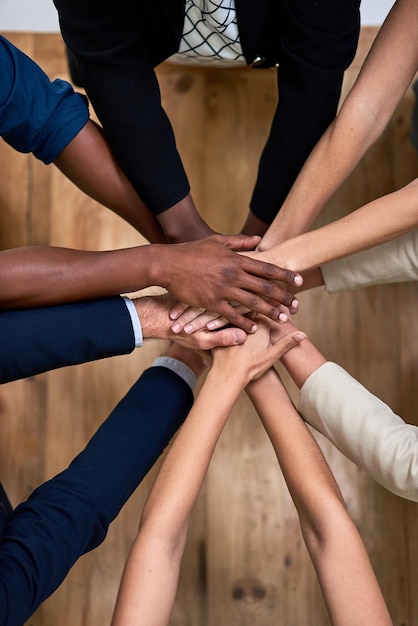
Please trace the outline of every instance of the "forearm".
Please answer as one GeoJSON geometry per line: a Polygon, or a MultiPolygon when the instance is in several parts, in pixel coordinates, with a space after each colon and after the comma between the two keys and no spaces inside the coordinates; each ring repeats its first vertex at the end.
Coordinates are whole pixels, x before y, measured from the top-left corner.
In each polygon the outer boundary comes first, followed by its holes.
{"type": "Polygon", "coordinates": [[[321,535],[322,529],[328,518],[330,507],[340,508],[344,506],[341,495],[322,454],[303,421],[298,414],[276,371],[272,369],[260,379],[247,385],[247,392],[270,438],[301,520],[302,527],[321,540],[326,540],[321,535]]]}
{"type": "Polygon", "coordinates": [[[248,387],[249,394],[270,437],[292,497],[297,508],[305,541],[318,576],[333,626],[350,626],[354,624],[374,624],[378,626],[391,623],[387,610],[364,546],[355,526],[347,513],[341,494],[318,446],[298,414],[274,370],[270,370],[266,376],[248,387]]]}
{"type": "Polygon", "coordinates": [[[295,271],[301,271],[320,266],[330,261],[350,255],[393,239],[417,228],[418,224],[418,178],[404,188],[373,201],[342,218],[325,226],[288,240],[254,256],[256,258],[286,267],[295,271]]]}
{"type": "Polygon", "coordinates": [[[244,383],[232,376],[228,385],[224,385],[224,375],[219,375],[212,370],[209,374],[201,391],[186,421],[173,442],[161,468],[143,511],[139,533],[127,563],[121,585],[112,625],[117,626],[133,623],[146,626],[162,626],[168,624],[177,586],[179,570],[184,547],[189,519],[202,485],[217,441],[234,402],[244,383]]]}
{"type": "Polygon", "coordinates": [[[142,234],[152,243],[165,241],[165,236],[157,220],[150,212],[120,168],[100,128],[90,120],[86,125],[58,156],[53,163],[75,184],[85,193],[120,216],[142,234]]]}
{"type": "Polygon", "coordinates": [[[373,45],[354,86],[345,101],[337,117],[316,146],[301,172],[275,220],[262,241],[261,249],[268,249],[277,243],[306,231],[325,204],[351,172],[368,149],[382,133],[411,82],[418,66],[418,52],[414,34],[418,25],[418,13],[416,3],[411,3],[406,0],[398,0],[381,29],[373,45]]]}
{"type": "Polygon", "coordinates": [[[156,216],[151,213],[119,166],[100,128],[90,120],[81,131],[59,155],[54,163],[62,172],[84,192],[120,216],[148,239],[150,243],[179,242],[200,239],[213,233],[198,213],[190,194],[170,208],[156,216]]]}
{"type": "Polygon", "coordinates": [[[171,544],[182,534],[198,496],[210,462],[215,446],[234,403],[245,383],[238,377],[232,376],[227,385],[223,384],[226,376],[211,369],[184,425],[174,441],[160,471],[144,509],[141,520],[141,528],[171,544]]]}
{"type": "Polygon", "coordinates": [[[39,246],[11,249],[0,252],[0,307],[6,309],[42,306],[119,294],[138,290],[157,283],[154,272],[159,264],[158,255],[152,246],[143,246],[122,250],[99,252],[84,251],[61,248],[39,246]]]}
{"type": "Polygon", "coordinates": [[[346,512],[330,511],[327,531],[328,535],[325,544],[317,542],[316,538],[312,541],[304,535],[305,541],[318,577],[330,617],[333,626],[351,626],[355,624],[361,626],[392,626],[392,621],[363,542],[355,525],[346,512]]]}

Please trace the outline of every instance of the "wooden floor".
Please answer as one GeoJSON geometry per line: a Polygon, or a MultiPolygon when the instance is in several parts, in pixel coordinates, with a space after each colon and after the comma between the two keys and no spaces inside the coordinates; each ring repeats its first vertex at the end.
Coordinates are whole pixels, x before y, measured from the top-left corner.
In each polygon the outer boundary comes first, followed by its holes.
{"type": "MultiPolygon", "coordinates": [[[[329,623],[316,579],[302,540],[295,512],[266,435],[244,395],[239,401],[221,439],[193,519],[172,626],[325,626],[329,623]]],[[[260,150],[267,132],[276,97],[273,71],[184,69],[165,65],[159,71],[164,103],[174,125],[197,205],[208,222],[221,232],[238,232],[244,222],[260,150]]],[[[0,475],[16,506],[34,487],[64,468],[82,447],[130,385],[161,351],[162,343],[154,341],[132,355],[62,370],[3,386],[0,390],[0,475]]],[[[330,359],[338,362],[410,422],[415,421],[418,392],[418,284],[402,284],[331,296],[320,290],[302,295],[297,322],[330,359]]],[[[49,167],[0,145],[0,248],[42,243],[92,249],[131,246],[143,241],[130,227],[76,190],[53,166],[49,167]]],[[[418,626],[418,506],[391,495],[340,455],[329,443],[318,437],[366,544],[396,626],[418,626]]],[[[104,544],[78,562],[62,586],[27,623],[33,626],[102,626],[109,623],[123,565],[137,528],[140,510],[152,478],[152,472],[115,521],[104,544]]],[[[407,138],[413,98],[409,92],[384,135],[328,207],[322,221],[330,220],[398,187],[418,175],[418,160],[407,138]]],[[[51,77],[67,75],[62,47],[58,35],[8,34],[13,41],[41,64],[51,77]]],[[[364,29],[357,58],[347,73],[344,91],[351,85],[376,31],[364,29]]]]}

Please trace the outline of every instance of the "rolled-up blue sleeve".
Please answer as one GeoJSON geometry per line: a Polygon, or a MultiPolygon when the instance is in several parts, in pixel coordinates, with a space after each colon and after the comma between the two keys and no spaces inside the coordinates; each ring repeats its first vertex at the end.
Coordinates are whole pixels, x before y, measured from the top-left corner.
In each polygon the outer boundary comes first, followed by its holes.
{"type": "Polygon", "coordinates": [[[52,162],[85,125],[89,118],[88,106],[85,97],[75,92],[68,82],[58,79],[51,82],[41,68],[6,39],[0,35],[0,134],[5,141],[19,152],[30,153],[47,164],[52,162]]]}

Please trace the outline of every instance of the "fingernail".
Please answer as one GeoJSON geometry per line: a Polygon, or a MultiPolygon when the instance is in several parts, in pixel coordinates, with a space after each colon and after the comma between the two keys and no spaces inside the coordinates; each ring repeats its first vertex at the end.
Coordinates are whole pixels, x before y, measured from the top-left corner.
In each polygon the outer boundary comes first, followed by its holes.
{"type": "Polygon", "coordinates": [[[278,318],[280,322],[286,322],[288,321],[288,317],[287,314],[283,313],[280,313],[278,318]]]}
{"type": "Polygon", "coordinates": [[[193,330],[193,326],[189,324],[185,326],[183,330],[187,333],[191,333],[193,330]]]}
{"type": "Polygon", "coordinates": [[[303,278],[302,276],[297,274],[294,278],[294,284],[298,286],[299,286],[303,284],[303,278]]]}
{"type": "Polygon", "coordinates": [[[208,330],[214,330],[216,327],[216,323],[214,322],[209,322],[206,326],[208,330]]]}
{"type": "Polygon", "coordinates": [[[250,331],[251,333],[255,333],[257,330],[257,326],[258,325],[254,324],[251,329],[250,331]]]}
{"type": "Polygon", "coordinates": [[[239,345],[245,342],[246,338],[246,333],[244,332],[235,332],[233,336],[234,338],[235,345],[239,345]]]}
{"type": "Polygon", "coordinates": [[[297,332],[295,335],[295,339],[299,342],[300,342],[307,338],[307,335],[305,333],[301,332],[297,332]]]}
{"type": "Polygon", "coordinates": [[[297,299],[295,299],[297,298],[293,299],[291,303],[291,307],[297,308],[299,303],[297,299]]]}
{"type": "Polygon", "coordinates": [[[176,312],[170,311],[170,315],[169,313],[170,319],[174,320],[178,318],[179,316],[180,315],[176,312]]]}
{"type": "Polygon", "coordinates": [[[177,323],[173,325],[172,326],[171,328],[174,333],[176,333],[180,332],[181,328],[180,324],[178,323],[177,323]]]}

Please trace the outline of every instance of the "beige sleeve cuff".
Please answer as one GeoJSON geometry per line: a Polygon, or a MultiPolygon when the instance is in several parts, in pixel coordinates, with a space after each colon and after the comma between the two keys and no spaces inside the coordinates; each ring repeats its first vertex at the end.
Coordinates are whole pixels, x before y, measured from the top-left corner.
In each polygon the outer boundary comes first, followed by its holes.
{"type": "Polygon", "coordinates": [[[305,382],[301,390],[299,410],[305,420],[326,437],[346,456],[388,490],[407,499],[418,501],[418,427],[407,424],[385,404],[354,379],[341,367],[328,361],[313,373],[305,382]]]}
{"type": "Polygon", "coordinates": [[[360,288],[378,284],[413,281],[418,280],[418,229],[398,238],[362,252],[325,264],[321,268],[326,290],[331,293],[339,291],[360,288]]]}

